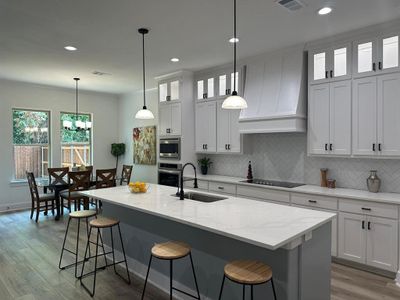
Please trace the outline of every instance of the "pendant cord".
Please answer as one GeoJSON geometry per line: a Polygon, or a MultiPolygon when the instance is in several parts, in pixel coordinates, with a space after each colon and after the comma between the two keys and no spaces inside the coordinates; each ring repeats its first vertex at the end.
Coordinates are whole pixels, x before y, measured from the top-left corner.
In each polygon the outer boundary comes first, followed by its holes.
{"type": "Polygon", "coordinates": [[[79,80],[75,79],[76,83],[76,119],[78,122],[78,104],[79,106],[78,101],[79,101],[78,98],[78,81],[79,80]]]}
{"type": "Polygon", "coordinates": [[[143,64],[143,93],[144,107],[146,107],[146,94],[145,90],[146,86],[145,79],[145,50],[144,33],[142,33],[142,46],[143,64]]]}
{"type": "Polygon", "coordinates": [[[234,50],[233,48],[234,54],[234,74],[233,81],[234,79],[233,87],[233,91],[237,92],[236,91],[236,54],[237,56],[236,51],[237,38],[236,21],[236,0],[232,0],[234,1],[234,24],[233,28],[234,34],[234,50]]]}

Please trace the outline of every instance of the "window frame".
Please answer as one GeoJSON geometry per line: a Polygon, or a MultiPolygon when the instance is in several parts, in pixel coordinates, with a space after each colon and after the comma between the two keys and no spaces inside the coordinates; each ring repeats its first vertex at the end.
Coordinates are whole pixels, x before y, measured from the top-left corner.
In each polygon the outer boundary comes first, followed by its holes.
{"type": "MultiPolygon", "coordinates": [[[[27,182],[27,178],[18,179],[16,178],[15,159],[15,151],[14,149],[15,145],[24,146],[40,146],[47,145],[48,149],[48,155],[47,164],[49,169],[52,165],[53,161],[52,148],[52,111],[48,109],[33,108],[15,107],[11,107],[11,127],[12,149],[12,160],[13,164],[12,173],[12,178],[11,182],[27,182]],[[14,111],[40,112],[45,112],[48,116],[48,130],[47,134],[48,142],[47,144],[14,144],[14,119],[13,115],[14,111]]],[[[44,179],[47,177],[38,177],[35,179],[44,179]]]]}

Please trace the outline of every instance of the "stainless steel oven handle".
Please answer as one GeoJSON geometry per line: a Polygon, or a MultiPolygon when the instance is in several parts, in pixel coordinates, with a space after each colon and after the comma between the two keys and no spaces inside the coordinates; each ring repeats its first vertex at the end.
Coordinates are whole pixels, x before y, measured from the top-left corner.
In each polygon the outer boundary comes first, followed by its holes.
{"type": "Polygon", "coordinates": [[[163,169],[159,169],[158,172],[160,173],[164,173],[171,174],[180,175],[180,171],[170,170],[163,169]]]}

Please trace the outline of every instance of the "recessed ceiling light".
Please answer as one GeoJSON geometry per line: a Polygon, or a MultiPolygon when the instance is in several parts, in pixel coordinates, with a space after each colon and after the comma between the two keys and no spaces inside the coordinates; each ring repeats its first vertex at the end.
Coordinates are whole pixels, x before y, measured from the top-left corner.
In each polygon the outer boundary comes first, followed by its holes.
{"type": "Polygon", "coordinates": [[[75,51],[78,49],[76,47],[72,46],[65,46],[64,49],[68,51],[75,51]]]}
{"type": "Polygon", "coordinates": [[[235,38],[233,37],[228,41],[231,43],[238,43],[239,42],[239,38],[235,38]]]}
{"type": "Polygon", "coordinates": [[[171,58],[171,62],[178,62],[181,60],[178,58],[171,58]]]}
{"type": "Polygon", "coordinates": [[[320,15],[326,15],[332,12],[332,8],[330,7],[324,7],[320,9],[319,8],[318,13],[320,15]]]}

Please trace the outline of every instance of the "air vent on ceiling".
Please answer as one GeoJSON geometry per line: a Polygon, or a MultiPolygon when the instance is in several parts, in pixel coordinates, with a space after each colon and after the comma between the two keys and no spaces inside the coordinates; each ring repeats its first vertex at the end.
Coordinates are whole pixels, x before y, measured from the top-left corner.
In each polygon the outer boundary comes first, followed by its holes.
{"type": "Polygon", "coordinates": [[[98,71],[93,71],[92,74],[99,76],[110,75],[112,74],[104,72],[98,71]]]}
{"type": "Polygon", "coordinates": [[[304,7],[305,7],[305,4],[298,0],[277,0],[276,3],[277,3],[285,8],[290,11],[295,11],[299,10],[304,7]]]}

